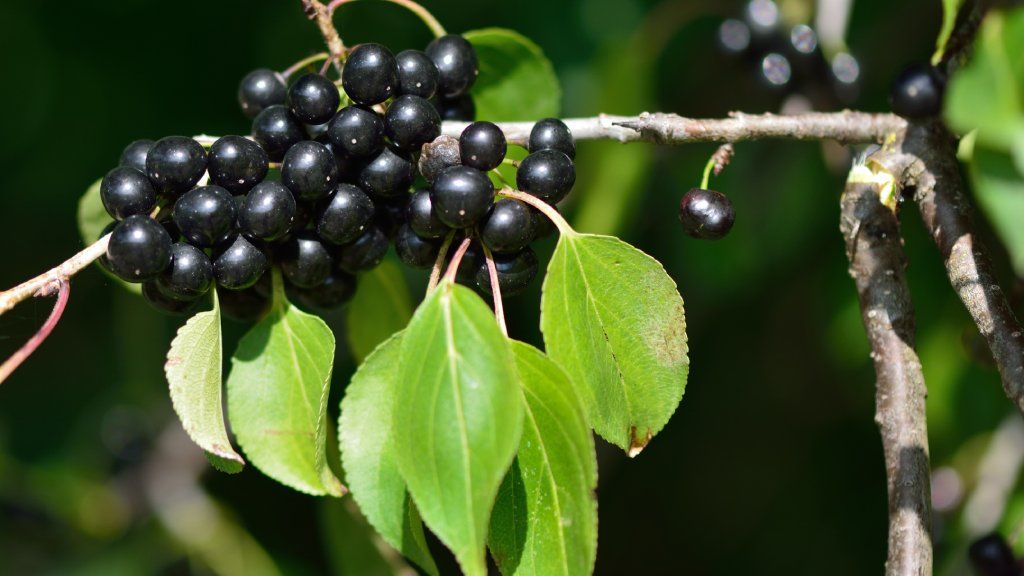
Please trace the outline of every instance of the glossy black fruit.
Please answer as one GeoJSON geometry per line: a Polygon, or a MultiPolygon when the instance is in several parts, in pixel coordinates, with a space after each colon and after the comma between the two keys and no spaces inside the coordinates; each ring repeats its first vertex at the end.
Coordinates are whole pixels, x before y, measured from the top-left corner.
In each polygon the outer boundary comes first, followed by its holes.
{"type": "Polygon", "coordinates": [[[320,237],[326,241],[338,245],[346,244],[355,240],[360,236],[371,222],[375,213],[374,202],[357,186],[350,184],[339,184],[335,189],[330,199],[319,213],[316,223],[316,230],[320,237]]]}
{"type": "Polygon", "coordinates": [[[263,148],[272,162],[280,162],[288,150],[295,144],[306,139],[307,135],[303,125],[299,119],[294,116],[286,106],[280,105],[273,105],[260,112],[253,121],[252,134],[255,139],[263,148]]]}
{"type": "Polygon", "coordinates": [[[418,96],[410,95],[402,95],[392,101],[385,115],[384,122],[386,134],[394,144],[403,149],[410,151],[416,151],[424,144],[433,140],[440,134],[441,126],[441,119],[437,111],[429,101],[418,96]]]}
{"type": "Polygon", "coordinates": [[[438,94],[446,98],[453,98],[467,93],[474,83],[478,74],[478,64],[476,52],[471,44],[462,36],[450,34],[433,40],[426,49],[426,53],[437,67],[439,74],[438,94]]]}
{"type": "Polygon", "coordinates": [[[435,263],[442,243],[440,240],[423,238],[417,235],[408,224],[403,224],[398,230],[395,240],[396,253],[401,261],[414,268],[427,269],[432,267],[435,263]]]}
{"type": "Polygon", "coordinates": [[[461,164],[484,171],[488,171],[500,166],[507,152],[507,142],[504,134],[496,124],[485,121],[479,121],[471,124],[465,128],[459,138],[461,164]]]}
{"type": "Polygon", "coordinates": [[[445,170],[437,179],[431,192],[431,201],[439,219],[451,228],[467,228],[476,224],[487,212],[493,202],[495,194],[493,184],[486,174],[470,167],[458,166],[445,170]]]}
{"type": "Polygon", "coordinates": [[[935,116],[941,113],[945,84],[941,76],[935,68],[926,64],[920,64],[909,67],[898,76],[891,89],[890,100],[893,111],[900,116],[911,119],[920,119],[935,116]]]}
{"type": "Polygon", "coordinates": [[[475,103],[471,95],[466,94],[453,98],[435,98],[433,102],[443,120],[460,121],[473,121],[476,117],[476,112],[475,103]]]}
{"type": "Polygon", "coordinates": [[[291,192],[280,183],[272,181],[264,181],[253,188],[245,197],[239,209],[238,220],[242,232],[254,238],[266,241],[276,240],[286,235],[291,229],[296,217],[297,204],[291,192]]]}
{"type": "Polygon", "coordinates": [[[384,123],[380,116],[372,110],[358,106],[348,106],[340,111],[329,124],[327,135],[335,149],[355,158],[369,158],[377,155],[383,150],[385,142],[384,133],[384,123]]]}
{"type": "Polygon", "coordinates": [[[686,233],[694,238],[714,240],[724,237],[731,229],[735,220],[735,214],[733,206],[728,197],[716,191],[694,188],[687,192],[681,200],[679,212],[679,219],[686,233]]]}
{"type": "Polygon", "coordinates": [[[142,294],[145,300],[154,308],[169,315],[178,316],[187,316],[192,314],[200,308],[202,303],[200,299],[184,300],[175,299],[164,291],[157,281],[147,281],[142,284],[142,294]]]}
{"type": "Polygon", "coordinates": [[[534,152],[551,149],[563,152],[570,158],[575,158],[576,149],[574,139],[570,130],[564,122],[556,118],[548,118],[537,122],[531,130],[528,146],[529,152],[534,152]]]}
{"type": "Polygon", "coordinates": [[[491,251],[497,254],[509,254],[516,253],[527,246],[535,237],[533,226],[534,222],[531,210],[526,204],[514,199],[501,199],[493,205],[480,226],[480,239],[491,251]]]}
{"type": "Polygon", "coordinates": [[[140,282],[154,278],[166,269],[170,262],[172,241],[164,227],[150,217],[143,215],[134,215],[128,217],[116,225],[111,234],[107,250],[107,261],[112,272],[124,280],[130,282],[140,282]]]}
{"type": "Polygon", "coordinates": [[[201,247],[213,247],[227,240],[234,231],[237,216],[235,200],[227,190],[218,186],[204,186],[192,190],[181,196],[174,205],[173,217],[175,223],[182,235],[189,243],[201,247]]]}
{"type": "Polygon", "coordinates": [[[399,94],[415,95],[424,98],[431,98],[437,90],[439,79],[439,73],[435,64],[424,52],[416,50],[406,50],[396,55],[396,60],[398,68],[399,94]]]}
{"type": "Polygon", "coordinates": [[[338,266],[341,270],[352,274],[374,268],[379,264],[388,250],[389,242],[385,233],[375,226],[371,226],[355,241],[341,248],[337,253],[335,258],[338,266]]]}
{"type": "Polygon", "coordinates": [[[265,68],[252,71],[243,78],[238,89],[238,100],[244,114],[250,118],[254,118],[265,109],[271,106],[284,104],[286,100],[287,88],[284,78],[278,73],[265,68]]]}
{"type": "Polygon", "coordinates": [[[355,293],[357,282],[355,276],[341,271],[334,271],[324,282],[314,288],[306,289],[295,287],[289,287],[289,297],[300,306],[313,311],[329,311],[338,309],[351,300],[355,293]]]}
{"type": "Polygon", "coordinates": [[[385,199],[380,199],[375,202],[376,212],[374,217],[374,221],[379,228],[387,235],[389,239],[393,239],[397,233],[400,226],[406,223],[408,206],[410,195],[404,195],[393,198],[385,199]]]}
{"type": "Polygon", "coordinates": [[[968,553],[972,566],[979,576],[1019,576],[1020,572],[1016,564],[1014,554],[1006,540],[1002,535],[994,533],[983,537],[972,543],[969,548],[968,553]]]}
{"type": "Polygon", "coordinates": [[[269,310],[271,303],[269,293],[264,293],[259,289],[261,282],[252,287],[240,290],[218,290],[218,298],[221,310],[225,317],[235,321],[248,323],[257,321],[269,310]]]}
{"type": "MultiPolygon", "coordinates": [[[[511,296],[521,293],[526,289],[536,276],[539,268],[538,260],[533,250],[528,247],[515,254],[507,255],[493,255],[498,278],[498,286],[503,296],[511,296]]],[[[489,271],[485,260],[477,266],[475,277],[476,283],[480,291],[485,294],[490,294],[492,290],[490,280],[489,271]]]]}
{"type": "Polygon", "coordinates": [[[396,59],[390,50],[384,46],[374,43],[367,43],[355,47],[348,56],[342,74],[342,84],[346,93],[353,102],[364,105],[373,105],[383,102],[392,96],[398,88],[398,72],[396,59]]]}
{"type": "Polygon", "coordinates": [[[573,160],[562,151],[551,149],[545,149],[530,154],[521,162],[517,172],[517,185],[520,190],[527,192],[546,201],[551,204],[557,204],[570,192],[575,182],[575,168],[573,160]]]}
{"type": "Polygon", "coordinates": [[[327,196],[335,183],[337,176],[337,163],[335,157],[327,147],[320,143],[313,141],[302,141],[292,146],[284,157],[281,170],[281,181],[295,196],[298,201],[316,201],[327,196]]]}
{"type": "Polygon", "coordinates": [[[266,177],[269,160],[267,154],[259,144],[241,136],[223,136],[213,143],[208,153],[208,171],[211,183],[223,187],[233,194],[243,194],[247,192],[266,177]]]}
{"type": "Polygon", "coordinates": [[[192,302],[208,292],[213,283],[213,265],[206,253],[192,245],[182,242],[172,244],[170,265],[163,273],[158,276],[155,282],[163,294],[175,300],[192,302]]]}
{"type": "Polygon", "coordinates": [[[429,189],[421,189],[413,193],[408,203],[406,219],[409,225],[416,234],[424,238],[433,239],[441,238],[450,232],[451,228],[442,222],[433,208],[429,189]]]}
{"type": "Polygon", "coordinates": [[[146,173],[159,192],[177,195],[189,190],[200,180],[206,170],[207,158],[205,149],[193,139],[181,136],[170,136],[158,140],[148,152],[146,162],[146,173]]]}
{"type": "Polygon", "coordinates": [[[340,94],[335,84],[324,75],[313,73],[309,73],[299,78],[288,90],[287,103],[293,114],[302,122],[309,125],[319,125],[328,122],[335,114],[340,103],[340,94]]]}
{"type": "Polygon", "coordinates": [[[129,144],[123,151],[120,157],[119,166],[130,166],[144,173],[146,172],[146,160],[149,151],[156,142],[152,140],[145,139],[141,140],[137,140],[129,144]]]}
{"type": "Polygon", "coordinates": [[[114,218],[120,220],[132,215],[141,214],[149,214],[156,205],[157,193],[146,174],[133,167],[119,166],[106,174],[101,183],[100,192],[101,201],[108,214],[114,218]]]}
{"type": "Polygon", "coordinates": [[[263,251],[248,240],[244,236],[239,234],[225,247],[221,247],[213,261],[214,275],[218,285],[229,290],[241,290],[254,285],[268,268],[268,260],[263,251]]]}
{"type": "Polygon", "coordinates": [[[362,189],[373,196],[384,198],[389,198],[407,194],[414,178],[414,166],[411,156],[406,152],[392,146],[386,146],[382,152],[363,167],[358,177],[357,182],[362,189]]]}
{"type": "Polygon", "coordinates": [[[281,249],[278,256],[278,262],[285,278],[292,284],[301,288],[311,288],[319,285],[324,282],[331,272],[333,265],[333,260],[328,249],[315,234],[309,231],[303,231],[291,238],[281,249]]]}

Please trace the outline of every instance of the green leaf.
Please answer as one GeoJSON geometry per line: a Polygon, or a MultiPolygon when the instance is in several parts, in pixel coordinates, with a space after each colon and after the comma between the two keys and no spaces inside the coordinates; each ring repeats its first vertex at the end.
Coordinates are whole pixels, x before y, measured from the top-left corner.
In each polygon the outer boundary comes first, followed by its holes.
{"type": "Polygon", "coordinates": [[[656,260],[616,238],[569,232],[562,235],[550,262],[543,288],[541,325],[548,355],[566,371],[575,384],[587,409],[589,420],[597,433],[635,456],[667,422],[681,400],[688,375],[687,345],[683,302],[672,280],[656,260]]]}
{"type": "Polygon", "coordinates": [[[405,481],[400,474],[392,441],[392,428],[396,381],[401,353],[402,334],[396,334],[382,344],[366,358],[353,377],[345,392],[339,422],[339,441],[345,478],[355,500],[368,521],[386,541],[430,574],[437,575],[437,569],[427,547],[419,513],[410,498],[405,481]]]}
{"type": "Polygon", "coordinates": [[[403,335],[393,417],[395,447],[400,470],[425,523],[454,553],[464,572],[470,576],[486,575],[485,549],[489,519],[498,489],[515,455],[522,429],[523,403],[510,344],[500,331],[489,307],[471,290],[444,280],[421,304],[403,335]]]}
{"type": "Polygon", "coordinates": [[[525,397],[525,414],[523,432],[516,461],[502,484],[491,520],[489,546],[502,575],[568,575],[592,573],[597,550],[597,504],[594,494],[597,484],[597,467],[594,443],[582,404],[566,374],[540,351],[526,344],[513,341],[512,345],[525,397]]]}
{"type": "Polygon", "coordinates": [[[218,299],[214,296],[212,310],[196,313],[178,331],[168,351],[165,367],[172,403],[185,431],[194,442],[216,460],[210,459],[218,469],[235,472],[240,471],[245,462],[233,449],[227,434],[223,413],[222,392],[222,339],[220,309],[218,299]]]}
{"type": "Polygon", "coordinates": [[[501,121],[534,120],[558,115],[560,109],[561,89],[551,63],[535,43],[514,31],[500,28],[488,28],[466,32],[463,36],[474,45],[479,61],[479,75],[472,91],[478,117],[497,122],[501,121]]]}
{"type": "Polygon", "coordinates": [[[997,152],[980,146],[975,148],[970,171],[979,205],[987,216],[1009,252],[1013,266],[1018,276],[1024,276],[1024,229],[1021,225],[1024,220],[1024,175],[1016,168],[1012,159],[1004,152],[997,152]]]}
{"type": "MultiPolygon", "coordinates": [[[[105,227],[113,221],[103,206],[100,195],[101,178],[91,185],[79,200],[77,215],[77,219],[80,236],[83,242],[87,246],[92,244],[98,240],[105,227]]],[[[96,265],[104,274],[126,289],[141,296],[141,285],[125,282],[102,267],[96,265]]]]}
{"type": "Polygon", "coordinates": [[[401,269],[390,255],[377,267],[370,271],[360,275],[356,294],[347,307],[346,333],[349,347],[357,363],[361,362],[380,344],[396,333],[404,329],[412,315],[413,307],[409,289],[401,269]]]}
{"type": "Polygon", "coordinates": [[[232,368],[227,381],[228,415],[238,442],[250,462],[268,476],[299,491],[314,495],[342,496],[344,488],[329,468],[325,454],[326,430],[326,408],[334,356],[335,340],[332,332],[320,318],[303,312],[287,302],[279,270],[273,273],[274,304],[268,315],[243,336],[232,359],[232,368]]]}
{"type": "Polygon", "coordinates": [[[943,20],[941,29],[936,41],[936,49],[932,59],[933,64],[938,64],[941,60],[945,52],[945,48],[953,30],[958,14],[964,0],[942,0],[943,8],[943,20]]]}

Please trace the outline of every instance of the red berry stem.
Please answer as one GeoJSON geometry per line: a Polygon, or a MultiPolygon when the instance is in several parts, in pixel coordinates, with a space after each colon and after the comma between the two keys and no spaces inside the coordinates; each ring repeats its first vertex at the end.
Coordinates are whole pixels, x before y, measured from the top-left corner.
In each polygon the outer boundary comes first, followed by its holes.
{"type": "Polygon", "coordinates": [[[0,366],[0,385],[4,382],[21,364],[31,356],[34,352],[46,339],[57,325],[66,307],[69,298],[70,284],[68,278],[58,278],[50,284],[41,289],[35,296],[47,296],[52,295],[53,291],[57,290],[57,299],[53,309],[47,319],[37,332],[18,350],[0,366]]]}

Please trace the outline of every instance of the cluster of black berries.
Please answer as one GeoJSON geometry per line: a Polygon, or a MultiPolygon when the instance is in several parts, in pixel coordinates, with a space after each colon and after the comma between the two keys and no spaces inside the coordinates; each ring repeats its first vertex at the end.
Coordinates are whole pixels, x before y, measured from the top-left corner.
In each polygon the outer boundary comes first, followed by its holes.
{"type": "Polygon", "coordinates": [[[1015,557],[1013,551],[1004,537],[1000,534],[995,533],[983,537],[973,542],[969,548],[968,555],[972,566],[978,576],[1019,576],[1024,575],[1024,564],[1015,557]]]}

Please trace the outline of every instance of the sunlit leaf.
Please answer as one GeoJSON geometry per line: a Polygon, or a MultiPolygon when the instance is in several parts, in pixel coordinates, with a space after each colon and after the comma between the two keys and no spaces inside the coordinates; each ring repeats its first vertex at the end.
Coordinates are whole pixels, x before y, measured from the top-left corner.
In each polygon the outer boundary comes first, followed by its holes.
{"type": "Polygon", "coordinates": [[[389,256],[376,268],[360,275],[356,294],[347,307],[346,333],[349,347],[357,363],[361,362],[380,344],[396,333],[404,329],[412,315],[413,307],[409,289],[401,269],[394,259],[389,256]]]}
{"type": "Polygon", "coordinates": [[[479,58],[479,76],[471,92],[476,108],[476,117],[492,121],[534,120],[558,115],[560,107],[561,89],[551,63],[536,44],[515,31],[498,28],[488,28],[464,33],[464,37],[473,44],[479,58]]]}

